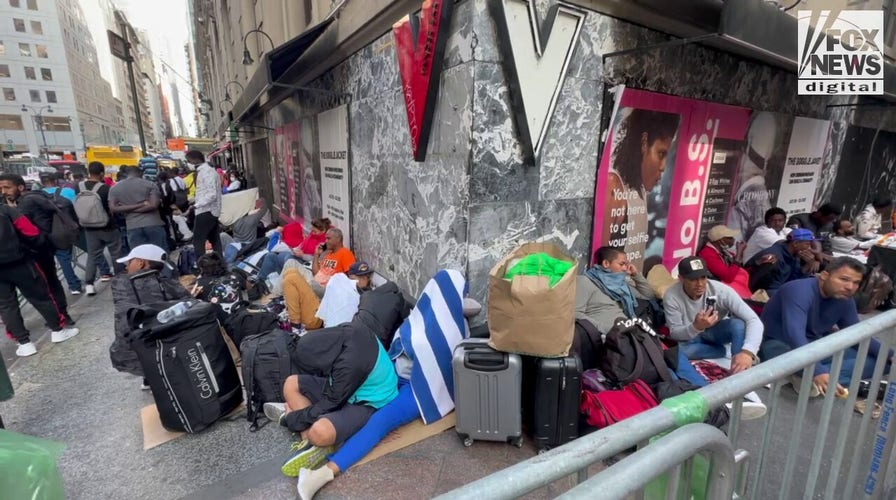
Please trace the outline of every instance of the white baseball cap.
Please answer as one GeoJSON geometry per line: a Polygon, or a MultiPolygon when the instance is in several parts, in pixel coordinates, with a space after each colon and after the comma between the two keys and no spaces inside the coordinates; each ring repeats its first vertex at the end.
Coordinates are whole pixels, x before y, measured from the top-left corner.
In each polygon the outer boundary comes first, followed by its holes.
{"type": "Polygon", "coordinates": [[[149,244],[144,244],[133,248],[127,256],[117,259],[117,262],[124,264],[133,259],[138,258],[149,261],[158,262],[165,262],[167,256],[165,251],[161,248],[155,245],[149,244]]]}

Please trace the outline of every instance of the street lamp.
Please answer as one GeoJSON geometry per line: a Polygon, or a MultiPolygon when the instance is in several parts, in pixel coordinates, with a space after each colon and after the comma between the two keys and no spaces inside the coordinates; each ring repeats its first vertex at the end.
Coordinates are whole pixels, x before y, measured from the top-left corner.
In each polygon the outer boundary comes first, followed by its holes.
{"type": "Polygon", "coordinates": [[[233,102],[228,98],[230,97],[226,97],[224,100],[220,101],[218,105],[220,116],[222,117],[224,116],[224,112],[222,106],[223,102],[227,102],[231,104],[231,110],[233,107],[233,102]]]}
{"type": "Polygon", "coordinates": [[[45,131],[42,112],[45,110],[49,113],[53,112],[51,105],[42,106],[35,111],[34,107],[23,104],[21,110],[23,112],[31,111],[33,115],[32,119],[37,119],[37,123],[41,134],[43,146],[42,152],[42,156],[44,159],[48,159],[48,148],[45,135],[45,131]]]}
{"type": "Polygon", "coordinates": [[[247,45],[247,39],[250,34],[255,33],[259,33],[265,36],[271,44],[272,50],[276,47],[270,36],[260,29],[253,29],[246,33],[243,38],[244,51],[242,65],[251,65],[254,63],[247,45]]]}

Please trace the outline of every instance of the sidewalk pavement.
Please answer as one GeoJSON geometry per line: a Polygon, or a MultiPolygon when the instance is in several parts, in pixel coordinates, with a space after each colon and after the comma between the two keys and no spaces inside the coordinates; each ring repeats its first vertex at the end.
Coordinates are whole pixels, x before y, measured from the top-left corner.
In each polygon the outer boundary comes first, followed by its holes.
{"type": "MultiPolygon", "coordinates": [[[[80,296],[70,309],[82,333],[65,343],[51,344],[40,321],[29,306],[24,309],[34,336],[45,333],[38,343],[39,354],[28,358],[15,359],[13,341],[6,339],[0,341],[16,391],[14,399],[0,404],[0,410],[8,429],[65,443],[68,447],[58,462],[69,499],[155,499],[296,498],[295,480],[283,476],[278,468],[289,455],[290,432],[271,424],[252,434],[244,418],[220,422],[199,434],[184,436],[144,452],[139,410],[153,402],[150,392],[140,390],[141,379],[112,369],[107,350],[114,336],[110,286],[102,282],[95,297],[80,296]]],[[[520,450],[508,444],[479,442],[465,449],[453,429],[349,471],[319,492],[317,499],[429,498],[535,455],[531,441],[520,450]]],[[[574,475],[528,496],[533,499],[551,498],[574,485],[574,475]]]]}

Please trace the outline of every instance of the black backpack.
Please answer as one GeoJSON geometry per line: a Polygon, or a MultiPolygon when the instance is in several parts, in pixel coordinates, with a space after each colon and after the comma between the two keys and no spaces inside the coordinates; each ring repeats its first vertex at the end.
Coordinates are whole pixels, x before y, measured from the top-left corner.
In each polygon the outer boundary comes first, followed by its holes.
{"type": "Polygon", "coordinates": [[[243,382],[246,394],[247,420],[251,422],[250,431],[254,432],[260,428],[258,421],[264,402],[283,402],[283,385],[287,377],[296,372],[292,367],[291,356],[299,337],[283,330],[276,329],[245,337],[239,346],[242,357],[242,366],[243,382]]]}
{"type": "Polygon", "coordinates": [[[263,334],[279,327],[278,316],[264,309],[256,309],[249,306],[247,302],[240,302],[231,307],[230,314],[226,318],[222,326],[235,345],[241,345],[242,341],[247,337],[253,335],[263,334]]]}
{"type": "Polygon", "coordinates": [[[677,346],[664,351],[659,337],[647,322],[639,318],[631,319],[619,318],[603,340],[597,351],[597,367],[612,381],[622,387],[639,379],[650,385],[663,381],[673,381],[672,372],[677,365],[678,357],[677,346]]]}
{"type": "Polygon", "coordinates": [[[61,188],[57,188],[55,192],[48,197],[52,203],[54,210],[52,221],[52,228],[49,239],[56,249],[61,250],[71,249],[79,240],[80,236],[80,229],[72,202],[60,194],[61,188]]]}

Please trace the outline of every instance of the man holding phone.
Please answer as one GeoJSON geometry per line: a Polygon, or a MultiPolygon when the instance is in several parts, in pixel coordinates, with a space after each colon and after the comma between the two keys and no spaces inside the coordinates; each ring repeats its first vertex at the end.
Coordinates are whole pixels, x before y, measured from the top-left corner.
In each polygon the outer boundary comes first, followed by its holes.
{"type": "Polygon", "coordinates": [[[315,253],[312,263],[312,271],[316,283],[322,287],[326,286],[332,276],[338,273],[346,273],[350,267],[356,260],[352,251],[343,245],[343,234],[341,230],[337,228],[332,228],[327,231],[326,242],[319,246],[315,253]]]}
{"type": "Polygon", "coordinates": [[[757,353],[762,342],[763,326],[758,316],[739,296],[732,288],[723,283],[708,279],[710,275],[702,258],[689,256],[679,263],[678,268],[680,281],[668,289],[663,298],[664,310],[672,338],[679,341],[680,349],[691,359],[711,359],[726,357],[725,344],[731,344],[731,372],[737,373],[748,369],[758,362],[757,353]]]}

